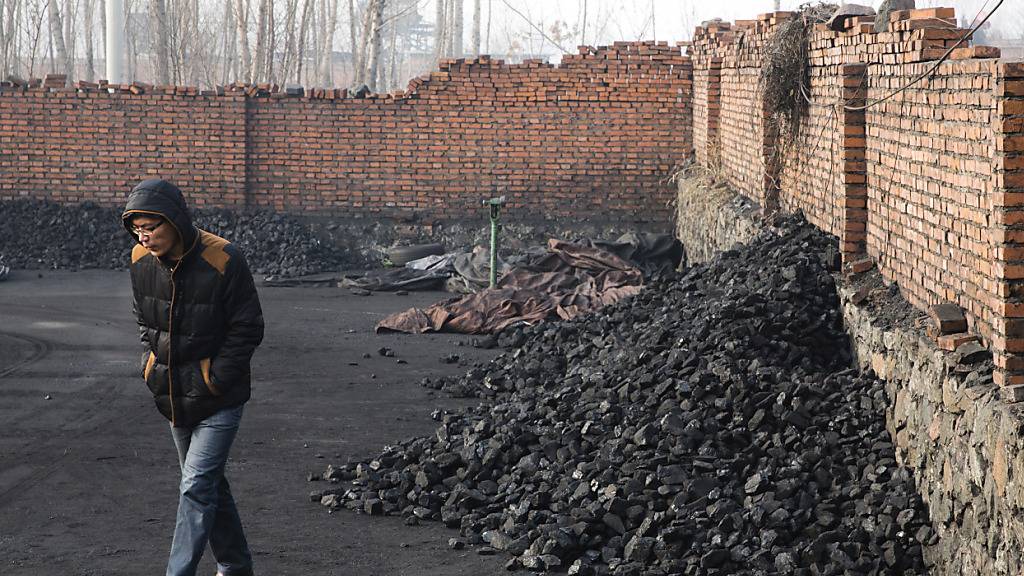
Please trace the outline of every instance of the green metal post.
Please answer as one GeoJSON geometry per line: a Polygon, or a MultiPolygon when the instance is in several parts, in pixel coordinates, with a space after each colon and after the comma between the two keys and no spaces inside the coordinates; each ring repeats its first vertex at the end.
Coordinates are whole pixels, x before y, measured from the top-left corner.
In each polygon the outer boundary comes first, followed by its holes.
{"type": "Polygon", "coordinates": [[[490,208],[491,238],[490,236],[490,261],[489,282],[490,288],[495,288],[497,280],[497,257],[498,235],[498,205],[492,204],[490,208]]]}
{"type": "Polygon", "coordinates": [[[481,203],[489,207],[489,211],[491,227],[489,284],[490,288],[495,288],[497,283],[497,263],[498,241],[499,215],[500,209],[506,202],[505,196],[485,200],[481,203]]]}

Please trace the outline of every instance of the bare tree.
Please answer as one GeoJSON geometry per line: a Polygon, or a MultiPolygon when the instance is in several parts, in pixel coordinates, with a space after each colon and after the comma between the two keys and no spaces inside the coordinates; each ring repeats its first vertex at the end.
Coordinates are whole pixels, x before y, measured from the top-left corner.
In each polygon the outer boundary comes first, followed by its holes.
{"type": "MultiPolygon", "coordinates": [[[[126,50],[125,61],[125,69],[126,73],[124,78],[130,81],[137,79],[139,46],[138,45],[138,32],[136,27],[129,25],[130,20],[126,18],[125,23],[126,28],[124,37],[126,50]]],[[[135,0],[125,0],[124,5],[125,14],[134,14],[135,0]]]]}
{"type": "Polygon", "coordinates": [[[106,60],[106,48],[107,32],[106,27],[107,23],[106,16],[106,0],[99,0],[98,11],[100,15],[101,45],[103,47],[104,61],[106,60]]]}
{"type": "Polygon", "coordinates": [[[371,79],[368,75],[370,67],[370,61],[373,56],[372,51],[373,37],[375,32],[376,0],[369,0],[361,17],[361,21],[359,40],[353,51],[355,74],[353,80],[354,85],[359,86],[364,84],[368,86],[375,83],[375,79],[371,79]]]}
{"type": "Polygon", "coordinates": [[[0,75],[5,78],[16,73],[18,48],[17,39],[20,20],[16,20],[16,15],[20,9],[20,3],[16,0],[0,1],[0,75]]]}
{"type": "Polygon", "coordinates": [[[259,0],[257,16],[257,24],[254,68],[252,72],[252,81],[257,81],[263,77],[267,68],[268,48],[269,48],[267,31],[268,19],[268,13],[271,9],[271,5],[270,0],[259,0]]]}
{"type": "Polygon", "coordinates": [[[7,13],[14,6],[8,7],[6,2],[0,0],[0,74],[6,75],[7,65],[7,38],[13,32],[9,32],[6,26],[5,17],[7,13]]]}
{"type": "Polygon", "coordinates": [[[267,46],[265,60],[265,71],[264,78],[270,82],[274,75],[275,65],[274,57],[277,51],[278,40],[276,30],[274,7],[274,0],[268,0],[270,7],[268,14],[266,26],[266,33],[267,37],[265,41],[267,46]]]}
{"type": "MultiPolygon", "coordinates": [[[[391,34],[390,41],[390,53],[388,70],[386,83],[382,82],[381,84],[386,84],[386,89],[391,90],[398,86],[399,81],[398,72],[398,65],[399,61],[398,52],[398,35],[399,23],[395,20],[390,27],[391,34]]],[[[392,20],[398,17],[393,15],[392,20]]]]}
{"type": "Polygon", "coordinates": [[[447,0],[436,0],[435,7],[435,33],[434,60],[438,61],[445,56],[444,45],[446,37],[447,9],[447,0]]]}
{"type": "Polygon", "coordinates": [[[150,24],[152,32],[150,36],[150,42],[154,49],[154,54],[157,84],[165,85],[170,84],[169,50],[170,34],[165,0],[150,0],[150,24]]]}
{"type": "MultiPolygon", "coordinates": [[[[297,0],[287,0],[285,7],[284,38],[284,42],[283,55],[280,72],[282,79],[287,80],[294,58],[294,53],[296,46],[296,31],[295,29],[297,21],[296,16],[297,0]]],[[[276,76],[270,79],[271,83],[276,80],[276,76]]]]}
{"type": "Polygon", "coordinates": [[[34,0],[31,4],[28,10],[28,19],[29,23],[27,32],[29,44],[29,63],[27,67],[27,76],[31,79],[35,74],[36,59],[39,54],[40,44],[44,19],[44,0],[34,0]]]}
{"type": "Polygon", "coordinates": [[[481,36],[480,32],[481,20],[481,0],[474,0],[474,8],[472,34],[471,40],[473,55],[477,58],[480,54],[480,48],[481,36]]]}
{"type": "Polygon", "coordinates": [[[451,48],[450,53],[456,57],[461,57],[464,53],[464,46],[463,42],[464,38],[463,32],[464,28],[464,18],[463,13],[464,0],[451,0],[453,4],[452,14],[451,41],[451,48]]]}
{"type": "Polygon", "coordinates": [[[235,0],[235,8],[234,15],[237,28],[237,36],[241,45],[241,49],[239,67],[238,71],[241,75],[241,80],[248,82],[252,81],[252,59],[248,39],[248,15],[249,7],[248,0],[235,0]]]}
{"type": "MultiPolygon", "coordinates": [[[[349,81],[348,64],[343,73],[335,68],[335,43],[346,16],[342,0],[125,0],[125,81],[143,81],[166,85],[210,86],[234,81],[284,83],[331,86],[349,81]]],[[[102,75],[105,39],[97,28],[105,28],[105,0],[0,0],[0,77],[17,73],[24,75],[63,72],[69,79],[94,79],[102,75]]],[[[352,47],[351,77],[380,92],[400,85],[404,75],[426,70],[411,70],[407,53],[431,49],[420,10],[425,0],[348,0],[348,39],[341,42],[352,47]]],[[[455,40],[460,1],[440,0],[443,56],[452,55],[463,46],[455,40]]],[[[478,55],[482,38],[483,0],[475,0],[472,49],[478,55]]]]}
{"type": "Polygon", "coordinates": [[[364,75],[364,82],[367,83],[371,91],[376,91],[378,86],[378,69],[379,65],[382,41],[383,13],[385,8],[386,0],[370,0],[370,4],[367,9],[371,14],[369,27],[370,29],[368,62],[364,75]]]}
{"type": "Polygon", "coordinates": [[[64,34],[66,50],[66,61],[64,65],[64,72],[67,76],[67,82],[70,84],[74,79],[76,75],[77,48],[75,24],[77,20],[77,2],[73,4],[71,0],[64,0],[63,14],[64,34]]]}
{"type": "Polygon", "coordinates": [[[237,45],[237,27],[233,25],[232,4],[232,0],[224,0],[223,20],[221,24],[222,42],[221,56],[223,61],[220,78],[220,83],[224,84],[228,83],[230,79],[234,78],[234,71],[237,65],[237,59],[236,55],[237,45]]]}
{"type": "Polygon", "coordinates": [[[444,35],[442,45],[443,57],[451,57],[454,52],[453,46],[454,34],[454,4],[456,0],[446,0],[445,11],[445,20],[444,35]]]}
{"type": "Polygon", "coordinates": [[[305,51],[308,34],[311,27],[309,22],[312,16],[310,7],[316,0],[304,0],[302,16],[298,35],[297,58],[295,72],[295,81],[302,84],[302,76],[306,59],[305,51]]]}
{"type": "Polygon", "coordinates": [[[91,0],[82,0],[82,4],[85,32],[85,62],[84,79],[88,81],[93,81],[95,77],[94,38],[94,11],[95,7],[91,0]]]}
{"type": "Polygon", "coordinates": [[[335,33],[337,26],[337,20],[338,0],[322,0],[321,5],[321,39],[320,67],[320,82],[322,86],[329,86],[332,84],[333,46],[335,33]]]}
{"type": "Polygon", "coordinates": [[[580,30],[580,45],[585,46],[586,44],[586,35],[589,1],[587,0],[582,0],[582,16],[580,30]]]}
{"type": "Polygon", "coordinates": [[[370,37],[373,14],[373,5],[368,3],[361,16],[360,30],[358,44],[353,46],[354,74],[353,79],[353,83],[356,87],[367,83],[366,75],[367,63],[369,55],[369,45],[371,41],[370,37]]]}
{"type": "Polygon", "coordinates": [[[182,0],[177,16],[178,30],[175,57],[177,81],[186,84],[197,84],[199,79],[199,72],[206,63],[206,49],[207,43],[201,41],[201,36],[203,31],[200,20],[198,0],[182,0]]]}
{"type": "Polygon", "coordinates": [[[222,13],[213,9],[203,12],[198,0],[188,0],[189,6],[187,17],[182,20],[187,22],[180,52],[183,56],[185,78],[188,85],[201,86],[211,86],[217,84],[222,73],[221,69],[226,65],[225,52],[221,44],[221,38],[225,21],[221,19],[222,13]]]}
{"type": "Polygon", "coordinates": [[[51,50],[54,50],[51,54],[51,69],[58,70],[58,65],[54,58],[60,62],[59,66],[70,80],[70,62],[64,36],[64,29],[61,14],[56,0],[48,0],[48,9],[51,50]]]}
{"type": "Polygon", "coordinates": [[[350,45],[351,48],[350,55],[351,72],[353,80],[358,74],[358,64],[356,55],[357,51],[357,38],[358,20],[355,7],[355,0],[348,0],[349,27],[350,45]]]}
{"type": "Polygon", "coordinates": [[[501,0],[505,7],[524,21],[529,27],[531,31],[527,37],[528,42],[534,43],[534,32],[539,35],[538,45],[534,46],[530,46],[530,53],[536,54],[543,48],[544,42],[548,42],[565,54],[570,53],[562,45],[563,40],[572,39],[565,36],[564,23],[557,21],[552,27],[551,34],[545,31],[542,23],[536,23],[525,14],[510,3],[509,0],[501,0]]]}

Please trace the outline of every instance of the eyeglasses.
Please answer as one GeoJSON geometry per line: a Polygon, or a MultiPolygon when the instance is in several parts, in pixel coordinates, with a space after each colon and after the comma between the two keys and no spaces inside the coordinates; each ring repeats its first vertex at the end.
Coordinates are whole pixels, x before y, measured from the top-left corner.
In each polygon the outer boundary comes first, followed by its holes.
{"type": "Polygon", "coordinates": [[[141,237],[149,237],[153,235],[156,231],[159,228],[166,222],[161,220],[161,222],[154,224],[146,226],[134,226],[130,229],[136,236],[141,237]]]}

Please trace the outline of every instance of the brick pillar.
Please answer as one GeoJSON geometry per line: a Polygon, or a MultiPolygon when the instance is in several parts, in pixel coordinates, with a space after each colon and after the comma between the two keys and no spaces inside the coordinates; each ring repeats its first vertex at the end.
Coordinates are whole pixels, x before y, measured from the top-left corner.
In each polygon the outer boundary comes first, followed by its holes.
{"type": "Polygon", "coordinates": [[[711,57],[708,62],[707,111],[707,147],[708,167],[715,171],[721,167],[720,129],[721,93],[722,57],[711,57]]]}
{"type": "Polygon", "coordinates": [[[993,219],[992,226],[995,255],[993,270],[995,287],[993,329],[991,347],[997,368],[994,379],[1000,385],[1024,385],[1024,63],[996,62],[995,98],[993,180],[993,219]]]}
{"type": "Polygon", "coordinates": [[[254,197],[254,187],[253,176],[255,160],[253,154],[252,134],[254,130],[254,109],[256,105],[255,96],[243,94],[239,96],[241,100],[242,131],[243,151],[242,182],[242,203],[244,208],[250,208],[256,205],[254,197]]]}
{"type": "MultiPolygon", "coordinates": [[[[844,107],[840,112],[842,134],[841,175],[844,196],[841,201],[842,225],[840,243],[840,247],[844,262],[854,258],[865,253],[867,216],[866,145],[865,110],[850,110],[844,107]]],[[[863,64],[847,64],[842,66],[843,86],[842,91],[843,100],[850,107],[864,106],[867,90],[865,78],[867,66],[863,64]]]]}
{"type": "Polygon", "coordinates": [[[780,145],[780,135],[776,124],[768,121],[771,113],[762,98],[761,116],[760,120],[762,137],[760,149],[761,159],[761,165],[765,168],[762,176],[761,191],[764,201],[762,206],[764,214],[772,214],[778,212],[781,206],[780,202],[781,192],[781,176],[783,161],[779,156],[777,150],[780,145]]]}

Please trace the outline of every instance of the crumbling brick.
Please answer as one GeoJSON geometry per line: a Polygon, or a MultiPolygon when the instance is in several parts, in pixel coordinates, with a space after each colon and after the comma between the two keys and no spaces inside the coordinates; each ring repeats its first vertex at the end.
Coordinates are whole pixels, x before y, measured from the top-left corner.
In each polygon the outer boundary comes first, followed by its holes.
{"type": "Polygon", "coordinates": [[[966,332],[968,323],[963,311],[958,305],[951,303],[943,303],[935,305],[929,307],[927,311],[929,316],[939,333],[945,335],[966,332]]]}
{"type": "Polygon", "coordinates": [[[980,340],[979,336],[964,332],[959,333],[947,334],[942,335],[937,338],[937,344],[940,349],[946,351],[954,351],[962,344],[969,342],[976,342],[980,340]]]}

